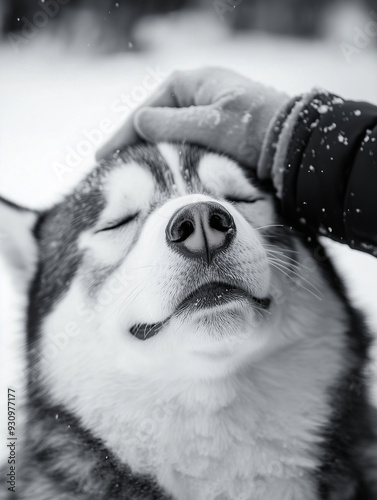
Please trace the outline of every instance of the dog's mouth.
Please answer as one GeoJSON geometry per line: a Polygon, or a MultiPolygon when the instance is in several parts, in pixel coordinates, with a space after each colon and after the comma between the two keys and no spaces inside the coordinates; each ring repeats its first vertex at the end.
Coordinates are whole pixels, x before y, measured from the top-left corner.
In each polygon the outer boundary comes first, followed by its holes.
{"type": "Polygon", "coordinates": [[[172,315],[165,320],[154,324],[139,324],[135,325],[130,329],[130,333],[137,338],[141,340],[147,340],[157,335],[173,316],[177,316],[183,314],[188,314],[203,310],[225,305],[233,301],[247,300],[255,307],[259,309],[266,310],[270,307],[271,301],[270,297],[259,298],[255,297],[242,288],[232,285],[224,283],[210,283],[201,286],[189,294],[178,306],[172,315]]]}

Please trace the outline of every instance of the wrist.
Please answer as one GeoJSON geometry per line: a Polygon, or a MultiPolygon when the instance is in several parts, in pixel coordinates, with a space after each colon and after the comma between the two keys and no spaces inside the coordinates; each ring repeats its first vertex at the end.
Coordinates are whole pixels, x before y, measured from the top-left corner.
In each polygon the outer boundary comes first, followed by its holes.
{"type": "Polygon", "coordinates": [[[284,174],[286,168],[286,164],[288,149],[294,134],[294,130],[304,110],[318,93],[318,89],[315,89],[307,94],[297,96],[287,101],[274,116],[271,121],[266,132],[262,146],[262,149],[257,168],[258,177],[262,179],[271,178],[278,197],[282,198],[284,174]]]}

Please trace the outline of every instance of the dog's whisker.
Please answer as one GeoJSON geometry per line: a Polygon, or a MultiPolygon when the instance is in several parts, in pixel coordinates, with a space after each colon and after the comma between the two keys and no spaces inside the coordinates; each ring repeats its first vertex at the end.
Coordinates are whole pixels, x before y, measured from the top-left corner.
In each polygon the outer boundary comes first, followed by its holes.
{"type": "Polygon", "coordinates": [[[300,262],[295,258],[285,254],[285,251],[277,251],[270,249],[265,249],[267,253],[267,254],[276,255],[283,257],[286,259],[293,260],[291,261],[300,262]]]}
{"type": "Polygon", "coordinates": [[[302,275],[303,274],[298,272],[301,270],[305,270],[305,269],[310,271],[312,269],[308,266],[307,266],[300,264],[297,265],[287,264],[286,265],[280,262],[275,260],[275,264],[283,265],[290,272],[295,275],[300,279],[305,281],[313,287],[315,288],[318,293],[322,293],[313,282],[310,281],[302,275]]]}
{"type": "Polygon", "coordinates": [[[131,268],[130,271],[138,270],[140,269],[149,268],[156,267],[156,265],[154,264],[149,264],[151,265],[147,265],[135,267],[131,268]]]}
{"type": "Polygon", "coordinates": [[[313,291],[306,287],[301,283],[300,282],[299,286],[306,290],[318,299],[321,300],[323,295],[322,291],[318,289],[315,285],[302,276],[298,274],[293,272],[288,272],[291,271],[291,270],[274,262],[271,262],[271,266],[276,268],[279,271],[288,277],[292,279],[292,274],[297,277],[298,277],[301,282],[301,280],[305,282],[311,287],[315,290],[313,291]]]}
{"type": "Polygon", "coordinates": [[[275,255],[273,256],[268,255],[268,260],[272,262],[276,262],[286,266],[287,268],[288,269],[297,272],[302,269],[302,270],[306,270],[310,272],[312,269],[311,267],[300,262],[296,259],[292,258],[288,256],[284,256],[284,258],[280,258],[280,257],[275,255]],[[285,260],[289,260],[286,263],[285,260]]]}
{"type": "Polygon", "coordinates": [[[115,306],[113,306],[112,310],[101,320],[100,325],[101,326],[115,313],[119,310],[123,310],[127,305],[135,300],[145,288],[146,280],[142,283],[138,284],[136,288],[131,292],[131,294],[125,297],[121,297],[121,298],[115,306]]]}
{"type": "Polygon", "coordinates": [[[266,225],[252,228],[255,230],[258,230],[270,228],[275,227],[284,227],[284,225],[282,224],[268,224],[270,225],[266,225]]]}

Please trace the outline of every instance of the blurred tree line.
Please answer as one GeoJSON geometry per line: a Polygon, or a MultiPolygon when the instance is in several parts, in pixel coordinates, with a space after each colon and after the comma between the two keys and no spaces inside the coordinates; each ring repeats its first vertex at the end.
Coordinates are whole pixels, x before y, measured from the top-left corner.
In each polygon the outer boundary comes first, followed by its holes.
{"type": "Polygon", "coordinates": [[[321,36],[321,26],[324,10],[333,4],[361,4],[365,10],[377,9],[377,0],[314,0],[138,0],[0,0],[0,31],[3,37],[17,37],[18,32],[31,37],[33,32],[48,23],[49,29],[60,30],[69,38],[75,38],[85,25],[85,34],[88,44],[97,44],[103,40],[107,41],[108,51],[127,50],[131,45],[133,31],[139,20],[147,15],[168,14],[184,9],[213,10],[219,15],[223,13],[222,19],[233,31],[257,30],[271,33],[305,37],[321,36]]]}

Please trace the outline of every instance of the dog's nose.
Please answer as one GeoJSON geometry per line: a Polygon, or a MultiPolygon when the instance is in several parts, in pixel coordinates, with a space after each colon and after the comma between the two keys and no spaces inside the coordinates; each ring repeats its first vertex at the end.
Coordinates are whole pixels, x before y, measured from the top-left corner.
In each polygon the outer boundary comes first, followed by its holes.
{"type": "Polygon", "coordinates": [[[177,251],[190,258],[201,258],[210,264],[213,258],[218,252],[227,248],[236,234],[236,226],[233,218],[229,212],[217,202],[200,202],[187,205],[178,210],[171,218],[166,228],[166,236],[168,244],[177,251]]]}

